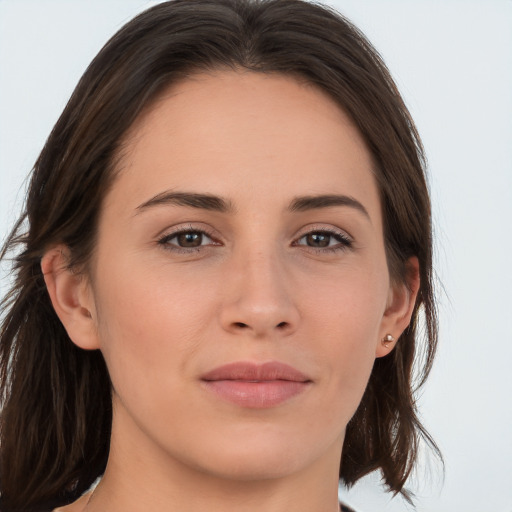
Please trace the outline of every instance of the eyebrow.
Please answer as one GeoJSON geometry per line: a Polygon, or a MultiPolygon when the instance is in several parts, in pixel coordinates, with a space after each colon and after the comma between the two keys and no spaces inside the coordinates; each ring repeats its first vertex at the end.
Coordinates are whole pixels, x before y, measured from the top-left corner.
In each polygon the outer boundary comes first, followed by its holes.
{"type": "Polygon", "coordinates": [[[218,212],[225,213],[233,212],[235,209],[231,202],[218,196],[209,194],[166,191],[155,196],[137,207],[137,213],[152,207],[163,205],[167,205],[184,206],[218,212]]]}
{"type": "MultiPolygon", "coordinates": [[[[216,195],[200,193],[183,192],[165,191],[151,198],[137,207],[137,213],[156,206],[165,205],[183,206],[223,213],[233,213],[235,208],[232,202],[216,195]]],[[[297,212],[341,206],[353,208],[360,212],[370,220],[370,216],[364,205],[352,197],[344,195],[330,194],[325,195],[315,195],[294,197],[288,206],[288,210],[292,212],[297,212]]]]}
{"type": "Polygon", "coordinates": [[[352,197],[344,195],[330,194],[326,195],[321,195],[303,196],[294,198],[290,204],[289,210],[293,212],[301,212],[314,209],[331,208],[329,207],[344,206],[353,208],[362,213],[371,221],[370,215],[365,207],[359,201],[352,197]]]}

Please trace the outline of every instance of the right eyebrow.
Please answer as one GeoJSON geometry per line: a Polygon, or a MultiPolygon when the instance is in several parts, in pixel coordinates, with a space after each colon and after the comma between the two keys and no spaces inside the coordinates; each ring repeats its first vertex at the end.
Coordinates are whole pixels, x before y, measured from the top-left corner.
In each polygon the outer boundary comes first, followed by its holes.
{"type": "Polygon", "coordinates": [[[143,211],[156,206],[165,205],[185,206],[195,208],[224,213],[234,212],[234,207],[231,202],[221,197],[209,194],[184,192],[165,191],[155,196],[141,204],[136,209],[137,214],[143,211]]]}

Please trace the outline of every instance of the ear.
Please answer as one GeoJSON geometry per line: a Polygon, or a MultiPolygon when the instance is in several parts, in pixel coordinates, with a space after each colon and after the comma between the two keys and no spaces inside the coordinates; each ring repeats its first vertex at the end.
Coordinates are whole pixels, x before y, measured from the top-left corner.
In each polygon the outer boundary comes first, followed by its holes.
{"type": "Polygon", "coordinates": [[[45,253],[41,261],[41,268],[49,295],[54,309],[65,328],[70,338],[78,347],[88,350],[98,349],[99,345],[95,317],[96,319],[93,297],[87,278],[82,274],[76,272],[69,267],[69,249],[65,246],[61,245],[51,249],[45,253]]]}
{"type": "Polygon", "coordinates": [[[398,339],[410,323],[420,285],[419,263],[417,257],[411,257],[406,263],[406,283],[402,282],[390,285],[390,289],[385,312],[381,323],[380,336],[377,341],[376,352],[376,357],[382,357],[390,353],[393,349],[398,339]],[[387,334],[391,334],[394,340],[384,344],[382,341],[387,334]]]}

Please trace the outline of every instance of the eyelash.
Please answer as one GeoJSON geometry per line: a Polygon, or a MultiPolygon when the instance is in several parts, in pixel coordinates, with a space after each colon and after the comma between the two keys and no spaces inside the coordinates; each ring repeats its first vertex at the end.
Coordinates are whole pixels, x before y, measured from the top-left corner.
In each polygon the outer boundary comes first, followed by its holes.
{"type": "Polygon", "coordinates": [[[197,252],[206,246],[202,245],[195,247],[181,247],[175,244],[168,243],[175,238],[183,234],[194,233],[203,236],[205,235],[213,241],[215,245],[220,245],[220,243],[216,241],[212,233],[204,228],[195,228],[191,226],[188,226],[169,233],[158,239],[158,244],[162,246],[166,250],[184,254],[189,254],[192,252],[197,252]]]}
{"type": "MultiPolygon", "coordinates": [[[[293,246],[300,246],[317,253],[333,253],[350,249],[354,246],[351,238],[345,234],[338,231],[323,228],[321,229],[313,229],[303,234],[292,243],[293,246]],[[335,239],[339,243],[331,247],[312,247],[298,242],[309,235],[326,235],[335,239]]],[[[196,228],[189,226],[169,233],[158,239],[158,243],[166,250],[178,253],[187,254],[199,251],[207,245],[202,245],[195,247],[181,247],[175,244],[171,244],[170,241],[183,234],[197,234],[208,237],[213,243],[213,245],[222,245],[214,237],[214,235],[204,228],[196,228]]]]}
{"type": "Polygon", "coordinates": [[[347,235],[342,232],[324,228],[319,229],[314,229],[302,234],[292,245],[305,247],[310,250],[320,253],[344,251],[353,247],[353,240],[347,235]],[[338,243],[337,245],[324,247],[314,247],[301,244],[297,242],[308,236],[313,235],[326,235],[335,239],[338,243]]]}

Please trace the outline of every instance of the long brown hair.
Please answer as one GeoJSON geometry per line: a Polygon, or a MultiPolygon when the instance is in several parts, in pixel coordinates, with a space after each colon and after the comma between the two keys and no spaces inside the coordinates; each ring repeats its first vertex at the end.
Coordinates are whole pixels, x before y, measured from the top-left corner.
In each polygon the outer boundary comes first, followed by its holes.
{"type": "Polygon", "coordinates": [[[110,379],[101,353],[81,350],[72,343],[52,308],[40,268],[41,257],[52,245],[65,244],[71,252],[70,267],[85,270],[93,249],[102,199],[115,179],[115,164],[124,135],[140,113],[163,89],[201,70],[229,68],[298,76],[326,91],[355,122],[373,157],[382,206],[387,257],[392,280],[405,281],[405,263],[411,255],[419,259],[421,284],[411,323],[390,355],[377,359],[361,404],[347,427],[339,478],[349,486],[368,473],[379,468],[390,491],[407,495],[404,486],[417,458],[418,443],[421,437],[438,450],[416,416],[415,384],[421,385],[430,371],[437,343],[437,322],[433,289],[431,216],[422,145],[413,122],[383,61],[359,30],[339,14],[323,6],[298,0],[176,0],[152,7],[128,23],[106,44],[85,72],[49,138],[33,169],[25,210],[3,248],[2,259],[14,252],[15,284],[2,303],[3,313],[0,349],[0,490],[3,511],[44,510],[76,500],[104,471],[108,456],[112,416],[110,379]],[[417,343],[417,325],[423,315],[425,344],[417,343]],[[420,361],[416,382],[413,370],[414,362],[420,361]]]}

